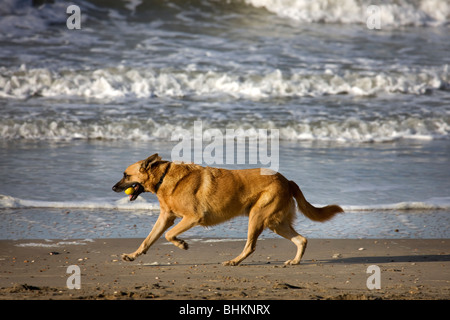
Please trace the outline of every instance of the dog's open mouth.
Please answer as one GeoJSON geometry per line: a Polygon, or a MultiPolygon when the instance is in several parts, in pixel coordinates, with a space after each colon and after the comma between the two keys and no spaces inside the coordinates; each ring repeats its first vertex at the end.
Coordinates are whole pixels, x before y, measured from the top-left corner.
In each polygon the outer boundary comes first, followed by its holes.
{"type": "Polygon", "coordinates": [[[129,195],[129,200],[132,201],[136,200],[137,197],[143,192],[144,192],[144,188],[141,184],[137,183],[136,183],[131,186],[133,189],[134,187],[134,191],[133,193],[129,195]]]}

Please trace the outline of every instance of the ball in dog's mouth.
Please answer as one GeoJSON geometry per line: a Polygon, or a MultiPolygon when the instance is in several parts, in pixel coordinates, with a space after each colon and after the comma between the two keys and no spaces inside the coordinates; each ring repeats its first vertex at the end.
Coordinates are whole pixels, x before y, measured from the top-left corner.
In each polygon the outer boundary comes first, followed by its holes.
{"type": "Polygon", "coordinates": [[[125,192],[128,196],[129,194],[129,200],[132,201],[136,200],[136,199],[144,190],[144,188],[139,183],[135,183],[137,184],[134,184],[130,187],[125,190],[125,192]]]}

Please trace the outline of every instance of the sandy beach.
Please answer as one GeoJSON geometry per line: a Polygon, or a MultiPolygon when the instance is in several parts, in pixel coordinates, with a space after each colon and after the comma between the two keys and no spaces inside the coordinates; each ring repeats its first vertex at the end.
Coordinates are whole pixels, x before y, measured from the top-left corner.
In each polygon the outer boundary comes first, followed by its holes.
{"type": "Polygon", "coordinates": [[[238,267],[225,267],[220,263],[237,255],[244,246],[244,240],[186,239],[190,246],[188,251],[180,250],[164,240],[159,240],[147,253],[131,263],[120,260],[121,253],[134,251],[143,239],[85,239],[81,240],[0,240],[0,299],[25,300],[77,300],[81,299],[98,300],[134,299],[139,300],[358,300],[386,299],[391,300],[447,300],[450,295],[450,239],[362,239],[311,239],[300,266],[284,266],[283,262],[295,254],[295,248],[290,242],[283,239],[259,239],[256,251],[238,267]],[[370,265],[379,266],[379,289],[368,289],[367,279],[376,273],[366,273],[370,265]],[[81,289],[69,289],[75,282],[72,273],[66,273],[71,265],[79,266],[81,289]]]}

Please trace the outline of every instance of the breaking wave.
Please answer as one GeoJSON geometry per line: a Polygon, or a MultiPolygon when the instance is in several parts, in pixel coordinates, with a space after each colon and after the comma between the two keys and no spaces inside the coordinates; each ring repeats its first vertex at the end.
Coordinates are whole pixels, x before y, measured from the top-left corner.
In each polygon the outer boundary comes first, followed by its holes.
{"type": "MultiPolygon", "coordinates": [[[[7,209],[47,208],[64,209],[92,209],[115,210],[148,210],[150,215],[159,210],[159,203],[148,202],[140,196],[135,202],[129,202],[128,198],[123,198],[119,200],[110,202],[90,201],[47,201],[22,199],[5,195],[0,195],[0,209],[7,209]]],[[[443,199],[432,199],[422,202],[402,202],[390,204],[372,205],[342,205],[343,210],[349,212],[374,211],[427,211],[450,210],[450,203],[448,198],[443,199]]]]}
{"type": "MultiPolygon", "coordinates": [[[[228,126],[236,131],[240,129],[244,131],[246,136],[256,135],[259,129],[278,129],[280,140],[303,141],[367,142],[385,142],[403,139],[429,140],[440,139],[448,139],[450,132],[449,119],[436,118],[428,119],[422,119],[415,117],[411,117],[404,119],[379,119],[370,121],[353,118],[340,121],[334,120],[309,121],[276,125],[270,121],[257,124],[229,122],[221,124],[220,129],[224,129],[228,126]]],[[[182,137],[185,130],[193,130],[193,121],[177,124],[169,123],[159,124],[150,118],[144,121],[121,119],[102,122],[89,122],[57,120],[44,118],[32,120],[17,121],[7,120],[0,120],[0,139],[7,140],[44,140],[57,141],[80,140],[116,140],[149,141],[161,140],[168,141],[179,141],[178,137],[182,137]]]]}
{"type": "MultiPolygon", "coordinates": [[[[213,7],[218,14],[231,13],[245,15],[246,7],[262,8],[280,18],[299,23],[324,23],[359,24],[366,23],[369,14],[367,10],[370,5],[377,5],[379,11],[382,28],[387,27],[419,26],[434,27],[448,24],[450,17],[450,3],[445,0],[385,0],[381,1],[365,0],[254,0],[233,0],[222,3],[218,1],[190,1],[185,4],[178,1],[157,1],[147,2],[142,0],[126,1],[113,1],[107,2],[78,0],[77,3],[83,11],[83,16],[87,16],[86,20],[99,18],[110,20],[122,19],[126,16],[142,15],[157,20],[161,15],[161,9],[168,15],[172,11],[188,16],[187,12],[213,7]]],[[[37,5],[31,5],[32,1],[16,0],[4,0],[0,9],[0,14],[6,18],[0,20],[0,29],[5,30],[10,34],[23,34],[25,28],[30,34],[35,30],[44,31],[48,25],[65,23],[67,16],[65,12],[68,4],[63,2],[45,1],[37,5]]]]}
{"type": "Polygon", "coordinates": [[[345,24],[366,23],[369,14],[367,10],[369,6],[376,5],[379,9],[380,20],[382,28],[387,27],[414,26],[439,26],[448,24],[450,16],[450,5],[448,1],[444,0],[414,0],[410,1],[396,0],[386,0],[381,2],[369,0],[317,0],[313,1],[305,0],[288,0],[284,1],[272,0],[245,0],[245,3],[258,8],[264,8],[268,11],[277,15],[277,16],[301,23],[341,23],[345,24]]]}
{"type": "Polygon", "coordinates": [[[121,66],[114,68],[76,71],[72,70],[63,70],[55,72],[45,68],[37,69],[29,69],[23,64],[19,69],[13,70],[0,67],[0,98],[26,99],[32,97],[60,97],[98,99],[142,98],[161,97],[179,97],[225,95],[235,98],[260,99],[282,97],[295,97],[349,94],[356,96],[371,96],[386,93],[415,94],[419,95],[429,93],[434,90],[450,90],[450,75],[447,64],[439,69],[434,68],[376,73],[364,73],[348,71],[342,74],[327,69],[322,73],[288,73],[277,70],[264,74],[232,74],[224,72],[187,70],[140,69],[121,66]]]}
{"type": "Polygon", "coordinates": [[[4,209],[8,208],[12,209],[23,208],[43,208],[66,209],[86,209],[123,210],[148,210],[152,211],[159,210],[159,204],[147,201],[141,197],[132,202],[129,201],[127,197],[114,201],[109,202],[105,201],[47,201],[23,199],[5,195],[0,195],[0,209],[4,209]]]}

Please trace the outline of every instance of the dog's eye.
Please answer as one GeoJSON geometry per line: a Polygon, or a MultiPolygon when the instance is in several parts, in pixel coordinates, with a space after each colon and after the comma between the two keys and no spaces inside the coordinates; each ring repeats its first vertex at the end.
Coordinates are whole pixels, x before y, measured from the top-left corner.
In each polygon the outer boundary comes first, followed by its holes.
{"type": "Polygon", "coordinates": [[[125,179],[129,176],[125,173],[123,175],[124,180],[125,179]]]}

